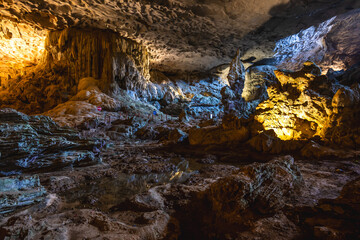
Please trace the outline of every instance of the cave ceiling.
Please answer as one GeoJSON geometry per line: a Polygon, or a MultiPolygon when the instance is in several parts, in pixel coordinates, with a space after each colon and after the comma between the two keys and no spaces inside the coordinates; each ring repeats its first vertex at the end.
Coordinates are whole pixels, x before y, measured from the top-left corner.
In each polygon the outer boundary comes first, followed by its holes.
{"type": "Polygon", "coordinates": [[[143,0],[139,1],[125,0],[1,0],[0,5],[0,18],[17,22],[28,23],[41,29],[63,29],[69,27],[110,29],[147,46],[152,57],[151,63],[152,67],[167,72],[190,71],[204,71],[220,64],[229,63],[239,47],[247,58],[253,55],[258,58],[270,56],[276,40],[294,33],[302,29],[360,6],[359,0],[346,0],[342,1],[334,0],[255,0],[251,1],[245,0],[184,0],[180,1],[172,0],[143,0]]]}

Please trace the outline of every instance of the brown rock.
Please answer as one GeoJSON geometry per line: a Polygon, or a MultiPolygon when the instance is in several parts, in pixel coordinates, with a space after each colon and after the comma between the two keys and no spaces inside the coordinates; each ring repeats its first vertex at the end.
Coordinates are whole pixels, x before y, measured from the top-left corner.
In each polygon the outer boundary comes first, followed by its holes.
{"type": "Polygon", "coordinates": [[[242,127],[239,129],[224,129],[221,127],[213,126],[202,128],[194,128],[189,131],[189,141],[191,145],[206,145],[217,144],[234,143],[238,143],[246,141],[249,137],[249,131],[246,127],[242,127]]]}

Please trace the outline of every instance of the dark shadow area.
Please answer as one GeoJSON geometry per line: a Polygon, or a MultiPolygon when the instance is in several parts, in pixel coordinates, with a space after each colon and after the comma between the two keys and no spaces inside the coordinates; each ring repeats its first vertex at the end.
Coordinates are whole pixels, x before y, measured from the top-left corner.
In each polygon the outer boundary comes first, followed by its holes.
{"type": "MultiPolygon", "coordinates": [[[[244,53],[248,50],[254,47],[261,48],[263,45],[266,52],[270,57],[275,45],[276,41],[299,32],[312,26],[316,26],[325,21],[335,16],[341,15],[354,9],[360,8],[360,2],[353,0],[338,1],[338,0],[325,1],[313,0],[293,0],[286,4],[281,4],[272,8],[268,13],[273,17],[255,30],[250,32],[239,40],[239,49],[244,53]]],[[[233,55],[235,55],[236,49],[233,49],[233,55]]]]}

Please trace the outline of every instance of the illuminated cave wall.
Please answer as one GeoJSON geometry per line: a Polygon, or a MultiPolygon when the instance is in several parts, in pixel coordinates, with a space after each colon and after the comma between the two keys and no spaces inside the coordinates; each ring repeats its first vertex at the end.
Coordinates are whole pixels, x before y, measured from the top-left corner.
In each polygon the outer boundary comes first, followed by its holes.
{"type": "Polygon", "coordinates": [[[0,107],[10,107],[26,113],[40,113],[45,112],[68,100],[77,93],[77,86],[81,78],[90,77],[100,80],[99,88],[104,92],[110,94],[116,94],[119,88],[130,88],[145,85],[150,81],[150,57],[145,47],[131,40],[122,37],[118,34],[111,31],[95,29],[80,29],[70,28],[62,30],[50,31],[46,34],[41,31],[42,35],[29,26],[8,22],[15,29],[24,29],[28,30],[24,35],[22,31],[12,34],[13,38],[19,36],[15,46],[14,40],[8,39],[3,33],[2,50],[1,54],[10,61],[2,61],[3,67],[1,71],[4,77],[3,84],[7,86],[0,89],[0,107]],[[28,68],[29,65],[37,67],[28,68]]]}
{"type": "Polygon", "coordinates": [[[10,80],[14,78],[19,74],[25,74],[29,69],[31,67],[39,63],[45,48],[45,40],[47,31],[38,29],[38,28],[25,24],[13,22],[9,20],[0,20],[0,88],[6,88],[8,85],[10,80]]]}
{"type": "Polygon", "coordinates": [[[271,86],[267,88],[269,99],[259,104],[255,112],[254,118],[253,131],[264,131],[262,130],[274,131],[277,137],[283,140],[307,140],[317,136],[328,143],[334,143],[339,146],[343,146],[355,148],[360,144],[360,129],[359,125],[360,117],[360,84],[356,82],[349,84],[352,86],[341,85],[338,81],[333,81],[324,75],[320,75],[320,70],[317,66],[310,62],[305,62],[303,69],[298,72],[285,72],[276,70],[275,74],[280,83],[271,86]]]}
{"type": "MultiPolygon", "coordinates": [[[[95,29],[80,29],[70,28],[65,30],[53,31],[50,32],[46,41],[46,55],[44,59],[47,68],[58,68],[67,73],[69,82],[65,85],[76,86],[80,79],[86,77],[91,77],[101,80],[101,87],[103,91],[108,93],[112,91],[116,80],[120,85],[124,77],[118,73],[118,67],[126,68],[131,63],[135,69],[132,69],[132,71],[138,71],[138,79],[131,79],[134,81],[145,81],[150,79],[149,68],[149,55],[146,48],[140,44],[128,39],[120,37],[120,35],[111,31],[95,29]]],[[[131,71],[130,69],[126,69],[129,75],[131,71]]]]}

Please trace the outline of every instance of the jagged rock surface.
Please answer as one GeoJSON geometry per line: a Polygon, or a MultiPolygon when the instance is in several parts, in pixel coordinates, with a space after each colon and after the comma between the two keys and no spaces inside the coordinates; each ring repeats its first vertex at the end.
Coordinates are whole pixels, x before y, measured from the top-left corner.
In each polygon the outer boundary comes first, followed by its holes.
{"type": "Polygon", "coordinates": [[[64,128],[60,127],[48,117],[42,116],[28,116],[12,109],[0,109],[0,129],[1,133],[0,138],[0,154],[1,175],[12,175],[17,173],[33,171],[39,171],[63,168],[67,166],[83,166],[97,163],[99,160],[98,154],[102,146],[102,141],[94,140],[86,140],[80,139],[79,133],[69,128],[64,128]]]}
{"type": "MultiPolygon", "coordinates": [[[[230,236],[234,237],[252,227],[249,224],[252,220],[264,218],[266,216],[270,216],[281,210],[285,205],[286,199],[291,198],[303,181],[300,173],[291,156],[282,157],[265,164],[254,164],[243,167],[238,170],[224,169],[218,172],[220,179],[189,179],[189,183],[186,185],[179,184],[162,186],[151,189],[148,193],[136,196],[133,200],[127,203],[135,209],[153,211],[157,209],[162,209],[170,212],[173,219],[170,223],[171,229],[179,229],[182,237],[194,239],[222,238],[226,236],[230,236]]],[[[170,235],[177,233],[169,232],[170,235]]]]}
{"type": "Polygon", "coordinates": [[[114,95],[119,94],[119,89],[133,90],[148,98],[147,87],[150,80],[149,67],[149,55],[145,47],[131,40],[121,37],[116,33],[110,31],[94,29],[87,30],[75,29],[66,29],[61,31],[55,31],[49,32],[46,39],[45,50],[41,62],[35,68],[31,69],[25,74],[9,81],[8,87],[4,89],[0,96],[1,104],[4,107],[10,107],[28,113],[40,113],[47,111],[68,100],[79,92],[78,85],[81,79],[91,77],[98,80],[97,86],[101,91],[110,95],[114,95]]]}
{"type": "Polygon", "coordinates": [[[339,197],[335,199],[320,199],[317,205],[313,207],[304,207],[296,210],[300,217],[300,222],[305,225],[311,236],[317,239],[356,239],[360,237],[360,207],[359,203],[360,199],[360,178],[357,178],[344,186],[339,197]]]}
{"type": "Polygon", "coordinates": [[[264,54],[271,53],[275,42],[279,38],[288,36],[340,13],[359,7],[359,2],[351,0],[340,1],[334,0],[323,2],[315,0],[307,1],[274,0],[262,1],[258,0],[250,2],[244,0],[218,1],[195,1],[191,0],[181,1],[176,0],[166,1],[121,1],[104,1],[100,3],[92,0],[79,1],[45,0],[40,3],[24,0],[4,1],[0,9],[0,15],[5,18],[28,23],[47,29],[63,29],[67,27],[110,29],[134,40],[142,41],[150,50],[153,57],[152,64],[161,70],[172,71],[191,71],[196,70],[203,71],[217,65],[229,62],[234,55],[237,48],[241,47],[243,52],[249,51],[252,55],[257,52],[264,54]],[[260,45],[265,43],[265,47],[260,45]]]}
{"type": "Polygon", "coordinates": [[[272,86],[268,88],[269,99],[259,104],[254,116],[254,120],[261,124],[265,130],[273,129],[278,137],[284,140],[294,140],[309,139],[315,136],[321,137],[324,141],[339,144],[348,147],[355,148],[358,141],[359,128],[355,124],[359,117],[358,103],[360,94],[359,89],[359,83],[355,83],[350,87],[344,86],[335,81],[331,81],[325,76],[320,74],[318,67],[310,62],[306,62],[303,69],[299,72],[289,73],[278,71],[274,71],[280,83],[272,86]]]}
{"type": "Polygon", "coordinates": [[[0,178],[0,214],[8,213],[20,208],[40,202],[45,199],[46,192],[45,188],[41,185],[38,175],[34,175],[32,176],[28,176],[6,177],[0,178]]]}
{"type": "Polygon", "coordinates": [[[221,91],[222,95],[222,102],[224,105],[224,112],[228,114],[234,114],[240,117],[249,118],[251,114],[253,114],[258,104],[267,99],[268,99],[268,95],[266,91],[268,86],[276,83],[277,81],[273,71],[277,69],[273,66],[267,65],[255,65],[251,66],[245,70],[243,63],[241,60],[242,55],[240,51],[238,50],[237,54],[230,64],[230,68],[228,76],[228,80],[230,84],[230,88],[225,86],[221,91]]]}
{"type": "Polygon", "coordinates": [[[274,57],[277,59],[279,68],[295,71],[301,69],[302,64],[306,61],[311,61],[319,65],[325,73],[330,69],[338,71],[340,70],[347,69],[356,63],[360,61],[360,44],[358,36],[354,33],[360,31],[360,10],[358,9],[345,14],[331,18],[318,26],[313,26],[298,33],[287,37],[278,41],[276,44],[274,57]]]}

